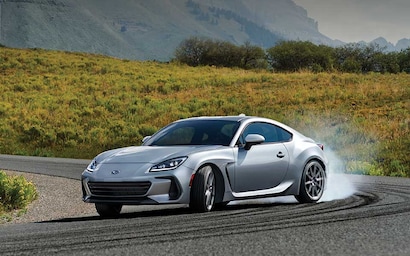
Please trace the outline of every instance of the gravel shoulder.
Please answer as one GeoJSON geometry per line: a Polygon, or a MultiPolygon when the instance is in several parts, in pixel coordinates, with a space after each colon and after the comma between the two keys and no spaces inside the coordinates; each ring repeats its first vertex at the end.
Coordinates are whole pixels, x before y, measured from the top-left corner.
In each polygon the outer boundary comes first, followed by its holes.
{"type": "Polygon", "coordinates": [[[35,185],[39,194],[38,199],[31,203],[28,207],[26,213],[18,217],[14,215],[13,220],[2,225],[48,221],[68,218],[90,216],[96,216],[96,211],[93,204],[84,203],[81,198],[82,194],[81,188],[79,180],[29,173],[10,171],[4,171],[10,175],[22,175],[29,181],[33,182],[35,185]]]}

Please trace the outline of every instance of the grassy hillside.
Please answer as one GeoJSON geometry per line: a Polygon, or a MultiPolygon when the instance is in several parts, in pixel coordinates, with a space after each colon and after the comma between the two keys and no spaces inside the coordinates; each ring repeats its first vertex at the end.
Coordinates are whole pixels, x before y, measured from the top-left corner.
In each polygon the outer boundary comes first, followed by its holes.
{"type": "Polygon", "coordinates": [[[163,125],[180,118],[204,115],[236,115],[241,113],[269,117],[287,124],[315,139],[324,142],[327,150],[335,152],[342,160],[347,171],[381,175],[410,176],[410,76],[405,74],[392,75],[372,74],[363,75],[351,74],[305,73],[277,74],[264,71],[248,71],[209,67],[196,68],[165,63],[128,61],[101,56],[39,50],[21,50],[0,48],[0,153],[81,158],[91,158],[103,150],[123,146],[139,144],[143,136],[151,134],[163,125]]]}

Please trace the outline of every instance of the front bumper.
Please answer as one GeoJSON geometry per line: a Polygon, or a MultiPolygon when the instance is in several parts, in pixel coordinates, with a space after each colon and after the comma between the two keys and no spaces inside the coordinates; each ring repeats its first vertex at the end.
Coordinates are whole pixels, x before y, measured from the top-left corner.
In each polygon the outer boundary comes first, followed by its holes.
{"type": "Polygon", "coordinates": [[[81,181],[82,185],[83,201],[89,203],[113,203],[127,205],[160,204],[185,204],[189,203],[189,195],[190,191],[189,182],[192,171],[188,169],[184,170],[164,172],[147,175],[144,177],[131,177],[128,179],[114,180],[116,179],[98,179],[98,174],[84,171],[81,181]]]}

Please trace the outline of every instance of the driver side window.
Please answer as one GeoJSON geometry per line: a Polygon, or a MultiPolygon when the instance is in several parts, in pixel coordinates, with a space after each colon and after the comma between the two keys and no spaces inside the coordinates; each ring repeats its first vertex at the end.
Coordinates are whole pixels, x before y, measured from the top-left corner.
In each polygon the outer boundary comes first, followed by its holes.
{"type": "Polygon", "coordinates": [[[247,126],[244,131],[240,137],[238,143],[236,144],[241,145],[245,145],[245,137],[250,134],[257,134],[262,135],[265,139],[265,143],[274,143],[284,141],[288,141],[291,139],[292,135],[287,131],[283,129],[272,124],[266,123],[259,122],[255,123],[252,123],[247,126]]]}
{"type": "Polygon", "coordinates": [[[245,145],[245,139],[247,135],[252,134],[257,134],[261,135],[265,137],[263,134],[263,129],[262,131],[261,123],[251,123],[245,128],[243,132],[239,138],[237,145],[242,147],[243,146],[245,145]]]}
{"type": "Polygon", "coordinates": [[[244,131],[243,134],[244,139],[247,135],[252,134],[258,134],[264,136],[264,132],[262,127],[262,123],[253,123],[249,125],[248,125],[244,131]]]}

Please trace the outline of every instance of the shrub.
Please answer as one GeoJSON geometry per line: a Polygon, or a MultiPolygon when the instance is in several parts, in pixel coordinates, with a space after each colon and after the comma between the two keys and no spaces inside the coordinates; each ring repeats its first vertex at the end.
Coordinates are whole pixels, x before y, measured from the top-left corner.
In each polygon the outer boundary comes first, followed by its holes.
{"type": "Polygon", "coordinates": [[[294,71],[307,70],[315,72],[330,71],[333,69],[333,54],[334,50],[332,48],[322,45],[318,46],[310,42],[294,41],[290,41],[288,42],[282,42],[271,48],[267,49],[267,59],[272,68],[277,71],[294,71]]]}
{"type": "Polygon", "coordinates": [[[35,187],[33,183],[28,181],[22,176],[11,176],[7,175],[4,171],[0,171],[0,199],[1,197],[0,206],[0,213],[7,212],[14,210],[21,209],[25,209],[28,205],[28,204],[37,199],[38,195],[35,187]]]}
{"type": "Polygon", "coordinates": [[[378,176],[382,176],[384,175],[383,170],[375,165],[368,162],[356,161],[351,161],[347,163],[346,170],[347,173],[356,174],[367,175],[378,176]]]}
{"type": "Polygon", "coordinates": [[[245,69],[253,69],[266,68],[267,64],[264,51],[261,47],[253,46],[248,42],[241,46],[238,46],[232,43],[224,41],[207,39],[205,38],[191,37],[191,38],[184,40],[175,51],[175,60],[191,66],[205,66],[230,67],[237,67],[245,69]]]}

